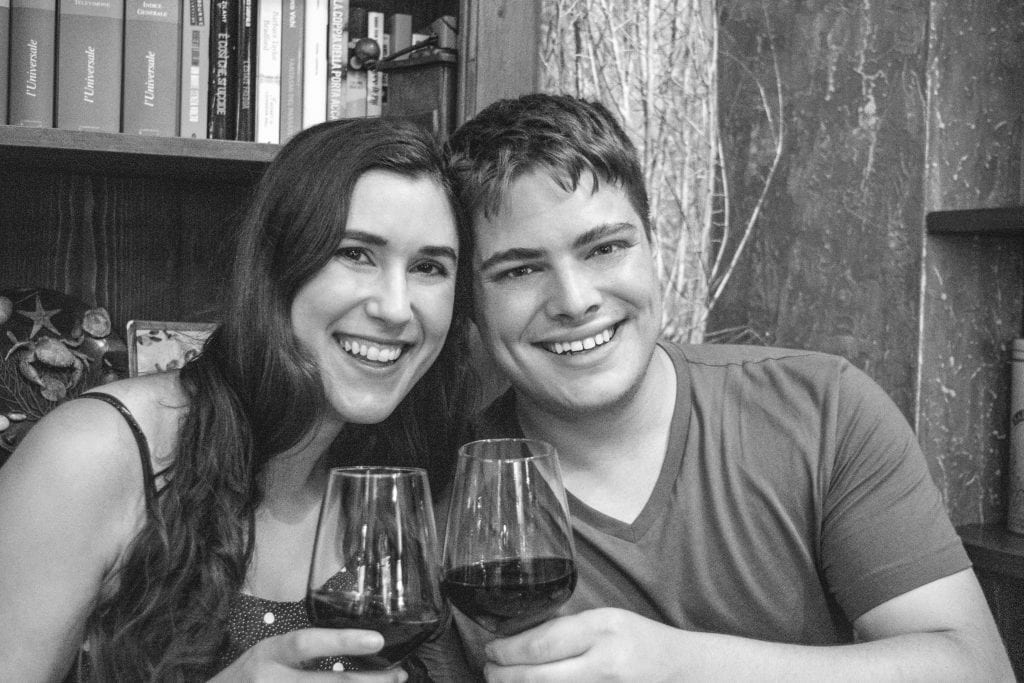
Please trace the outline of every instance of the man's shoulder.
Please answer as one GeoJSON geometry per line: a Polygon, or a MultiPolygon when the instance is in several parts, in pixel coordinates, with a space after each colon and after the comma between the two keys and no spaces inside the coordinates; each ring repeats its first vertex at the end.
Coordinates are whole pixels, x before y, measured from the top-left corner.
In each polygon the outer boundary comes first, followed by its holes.
{"type": "Polygon", "coordinates": [[[844,357],[817,351],[781,347],[735,344],[684,344],[662,341],[661,345],[675,361],[693,365],[710,367],[749,366],[763,366],[770,367],[789,366],[797,368],[838,370],[850,364],[844,357]]]}

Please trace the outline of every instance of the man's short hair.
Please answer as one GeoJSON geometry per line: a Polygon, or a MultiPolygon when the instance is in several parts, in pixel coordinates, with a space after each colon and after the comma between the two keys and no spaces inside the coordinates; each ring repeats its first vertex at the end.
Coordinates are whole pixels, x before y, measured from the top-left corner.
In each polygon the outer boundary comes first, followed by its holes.
{"type": "Polygon", "coordinates": [[[488,106],[459,128],[448,141],[460,201],[470,217],[491,216],[496,212],[512,183],[525,173],[539,170],[547,172],[564,191],[575,192],[583,173],[590,172],[596,192],[602,182],[621,186],[643,224],[646,235],[651,236],[648,197],[636,149],[610,111],[602,104],[564,95],[530,94],[517,98],[500,100],[488,106]]]}

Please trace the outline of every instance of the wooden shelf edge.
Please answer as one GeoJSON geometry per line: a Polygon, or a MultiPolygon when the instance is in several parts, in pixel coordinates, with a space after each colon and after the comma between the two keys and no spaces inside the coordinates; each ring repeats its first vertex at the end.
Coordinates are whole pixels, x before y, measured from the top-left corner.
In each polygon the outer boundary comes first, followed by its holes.
{"type": "Polygon", "coordinates": [[[1024,236],[1024,206],[1013,207],[936,211],[929,212],[926,217],[926,229],[928,234],[944,234],[1016,236],[1024,236]]]}
{"type": "Polygon", "coordinates": [[[1024,536],[1012,532],[1002,525],[990,524],[973,524],[958,527],[957,531],[976,569],[1024,580],[1024,536]]]}
{"type": "Polygon", "coordinates": [[[0,158],[6,166],[18,165],[62,172],[109,175],[216,178],[220,181],[252,182],[278,151],[280,146],[260,143],[169,137],[155,137],[113,133],[72,131],[52,128],[32,128],[16,126],[0,126],[0,158]]]}

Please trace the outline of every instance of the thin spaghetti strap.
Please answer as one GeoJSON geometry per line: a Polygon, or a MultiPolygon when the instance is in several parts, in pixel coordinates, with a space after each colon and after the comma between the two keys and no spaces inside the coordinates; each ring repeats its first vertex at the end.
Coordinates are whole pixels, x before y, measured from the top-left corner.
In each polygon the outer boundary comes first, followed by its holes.
{"type": "Polygon", "coordinates": [[[130,411],[121,400],[109,394],[101,392],[90,392],[79,395],[79,398],[92,398],[100,400],[112,406],[122,415],[132,432],[136,441],[144,477],[144,491],[146,508],[149,515],[155,516],[155,500],[157,496],[156,483],[156,476],[153,471],[150,451],[146,437],[138,423],[130,411]]]}

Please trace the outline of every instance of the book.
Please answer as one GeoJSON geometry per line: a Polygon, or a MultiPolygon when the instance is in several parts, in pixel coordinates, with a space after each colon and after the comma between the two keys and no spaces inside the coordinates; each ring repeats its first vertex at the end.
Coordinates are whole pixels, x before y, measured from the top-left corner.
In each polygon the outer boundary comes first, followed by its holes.
{"type": "Polygon", "coordinates": [[[327,74],[328,60],[327,53],[328,31],[330,13],[328,0],[305,0],[304,17],[303,54],[302,127],[306,128],[326,120],[327,106],[327,74]]]}
{"type": "Polygon", "coordinates": [[[256,133],[255,138],[257,142],[277,144],[280,138],[281,88],[281,70],[282,0],[257,0],[257,24],[258,28],[257,47],[256,104],[256,133]]]}
{"type": "Polygon", "coordinates": [[[10,25],[10,78],[7,122],[12,125],[35,127],[53,127],[54,94],[56,63],[56,0],[11,0],[10,25]]]}
{"type": "Polygon", "coordinates": [[[1024,534],[1024,339],[1019,338],[1012,341],[1011,352],[1010,419],[1010,449],[1009,464],[1010,473],[1008,491],[1007,518],[1007,527],[1015,533],[1024,534]]]}
{"type": "Polygon", "coordinates": [[[9,60],[10,46],[10,0],[0,0],[0,123],[7,123],[9,75],[10,64],[9,60]]]}
{"type": "Polygon", "coordinates": [[[125,0],[122,101],[122,133],[163,136],[176,136],[179,130],[180,50],[182,0],[125,0]]]}
{"type": "MultiPolygon", "coordinates": [[[[367,83],[366,110],[366,117],[380,117],[382,112],[382,94],[384,74],[374,66],[366,72],[367,83]]],[[[379,58],[384,56],[385,33],[384,26],[385,14],[379,11],[371,10],[367,12],[367,37],[375,42],[379,48],[379,58]]]]}
{"type": "Polygon", "coordinates": [[[255,92],[257,37],[256,22],[256,0],[239,0],[237,32],[237,57],[234,77],[236,97],[235,108],[235,132],[234,139],[241,141],[255,141],[255,92]]]}
{"type": "MultiPolygon", "coordinates": [[[[386,22],[386,30],[390,38],[389,53],[394,54],[409,48],[412,44],[412,15],[407,13],[395,12],[388,16],[386,22]]],[[[405,58],[404,54],[395,59],[401,59],[405,58]]]]}
{"type": "Polygon", "coordinates": [[[303,33],[305,28],[304,13],[305,6],[303,0],[282,0],[281,56],[280,97],[281,103],[279,140],[282,144],[302,129],[303,77],[304,56],[303,33]]]}
{"type": "Polygon", "coordinates": [[[348,66],[345,76],[344,98],[345,102],[345,118],[351,118],[366,117],[367,108],[367,71],[360,58],[357,47],[360,41],[368,37],[368,13],[366,8],[353,3],[350,7],[349,13],[348,44],[348,66]]]}
{"type": "Polygon", "coordinates": [[[60,0],[58,10],[56,93],[56,127],[74,130],[120,132],[123,33],[124,23],[124,5],[122,0],[60,0]]]}
{"type": "Polygon", "coordinates": [[[349,0],[329,0],[328,59],[327,120],[337,120],[345,117],[345,81],[348,59],[348,36],[349,0]]]}
{"type": "Polygon", "coordinates": [[[210,29],[209,52],[210,67],[209,76],[207,137],[213,139],[234,139],[235,134],[237,83],[234,77],[237,58],[237,34],[238,0],[213,0],[210,29]]]}
{"type": "Polygon", "coordinates": [[[211,0],[183,0],[181,51],[181,82],[180,91],[179,136],[191,138],[206,138],[207,134],[210,55],[209,49],[211,13],[211,0]]]}

